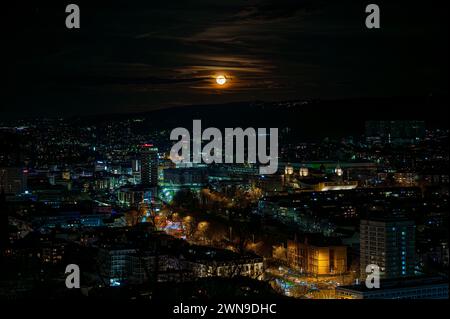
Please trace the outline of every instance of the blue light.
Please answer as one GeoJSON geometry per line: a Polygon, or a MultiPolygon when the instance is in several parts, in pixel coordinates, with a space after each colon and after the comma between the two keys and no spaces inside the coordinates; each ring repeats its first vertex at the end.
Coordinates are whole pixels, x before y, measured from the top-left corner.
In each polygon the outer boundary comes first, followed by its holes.
{"type": "Polygon", "coordinates": [[[113,278],[111,279],[110,280],[110,286],[115,287],[117,287],[121,285],[119,281],[117,279],[113,278]]]}

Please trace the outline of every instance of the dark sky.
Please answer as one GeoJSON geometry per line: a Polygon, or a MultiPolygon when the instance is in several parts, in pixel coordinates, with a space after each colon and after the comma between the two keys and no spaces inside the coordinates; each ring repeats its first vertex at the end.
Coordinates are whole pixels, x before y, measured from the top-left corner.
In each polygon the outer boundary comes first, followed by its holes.
{"type": "Polygon", "coordinates": [[[145,111],[168,106],[254,100],[281,100],[311,98],[334,99],[357,97],[367,97],[447,95],[448,79],[448,11],[443,2],[375,1],[381,8],[381,30],[365,29],[365,5],[370,2],[357,1],[291,0],[236,0],[210,1],[167,0],[163,1],[108,1],[92,3],[94,1],[73,1],[81,7],[81,30],[65,29],[65,0],[56,5],[42,4],[22,4],[7,8],[5,51],[8,55],[3,61],[6,72],[6,97],[0,114],[5,117],[36,115],[64,115],[145,111]],[[227,88],[217,88],[213,76],[223,72],[230,78],[227,88]]]}

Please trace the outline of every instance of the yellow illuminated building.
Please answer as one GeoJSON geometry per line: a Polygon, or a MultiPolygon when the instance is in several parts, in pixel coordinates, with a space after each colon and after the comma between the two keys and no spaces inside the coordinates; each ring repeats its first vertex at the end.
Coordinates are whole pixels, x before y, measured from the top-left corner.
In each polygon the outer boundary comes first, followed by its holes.
{"type": "Polygon", "coordinates": [[[66,180],[70,180],[71,178],[70,172],[68,171],[63,171],[62,174],[62,179],[66,180]]]}
{"type": "Polygon", "coordinates": [[[302,243],[295,240],[289,240],[287,247],[288,261],[290,266],[302,272],[314,275],[325,275],[342,274],[347,272],[347,251],[345,246],[339,245],[311,245],[306,242],[302,243]]]}
{"type": "Polygon", "coordinates": [[[314,190],[317,191],[323,191],[342,190],[349,190],[354,189],[358,186],[358,182],[356,181],[348,181],[346,182],[321,182],[315,185],[314,186],[314,190]]]}

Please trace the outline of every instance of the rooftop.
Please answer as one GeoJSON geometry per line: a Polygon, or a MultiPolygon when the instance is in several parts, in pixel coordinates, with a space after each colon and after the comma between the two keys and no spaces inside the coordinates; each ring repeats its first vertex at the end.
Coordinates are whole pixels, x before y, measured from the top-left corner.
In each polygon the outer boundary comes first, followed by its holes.
{"type": "MultiPolygon", "coordinates": [[[[382,290],[386,290],[397,289],[418,287],[425,286],[443,284],[449,284],[448,279],[443,277],[433,277],[422,276],[418,277],[414,277],[393,279],[380,279],[380,288],[376,291],[382,290]]],[[[365,282],[358,285],[341,286],[336,289],[343,290],[351,290],[357,292],[377,292],[372,289],[366,287],[365,282]]]]}

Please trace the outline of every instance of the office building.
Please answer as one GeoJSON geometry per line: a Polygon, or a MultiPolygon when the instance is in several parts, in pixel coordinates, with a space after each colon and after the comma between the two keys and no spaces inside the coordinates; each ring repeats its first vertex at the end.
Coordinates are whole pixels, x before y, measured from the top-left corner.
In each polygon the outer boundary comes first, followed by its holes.
{"type": "Polygon", "coordinates": [[[143,144],[141,152],[141,184],[148,187],[156,187],[158,184],[158,149],[151,144],[143,144]]]}
{"type": "Polygon", "coordinates": [[[415,226],[413,221],[402,217],[390,216],[381,213],[376,216],[373,215],[361,220],[360,227],[360,266],[361,278],[365,279],[367,275],[366,270],[367,265],[373,264],[378,266],[380,271],[380,278],[386,278],[409,277],[414,275],[415,257],[415,226]]]}
{"type": "Polygon", "coordinates": [[[260,279],[264,273],[264,263],[262,257],[249,253],[242,255],[227,250],[201,246],[191,246],[184,255],[185,259],[186,268],[190,271],[197,277],[226,277],[247,276],[256,279],[260,279]]]}
{"type": "Polygon", "coordinates": [[[295,240],[289,240],[287,244],[287,256],[289,265],[303,273],[314,275],[325,275],[342,274],[347,272],[347,251],[346,247],[337,243],[325,242],[325,241],[310,243],[306,240],[302,242],[295,240]]]}

